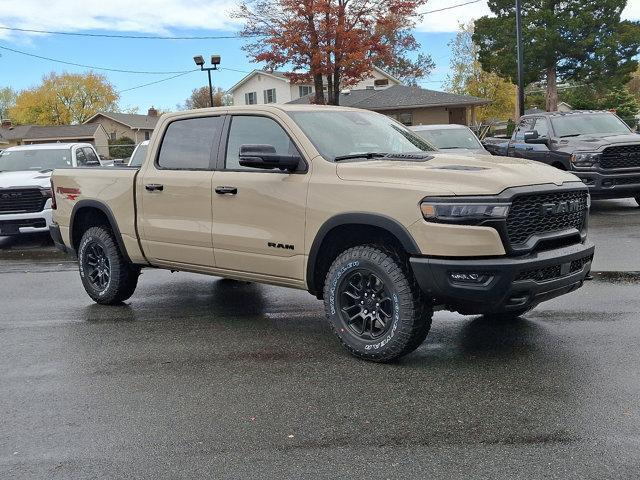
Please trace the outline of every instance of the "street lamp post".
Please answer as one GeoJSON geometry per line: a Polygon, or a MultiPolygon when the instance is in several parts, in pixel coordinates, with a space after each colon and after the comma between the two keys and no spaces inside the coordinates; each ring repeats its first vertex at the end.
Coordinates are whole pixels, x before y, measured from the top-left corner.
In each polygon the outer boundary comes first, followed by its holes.
{"type": "Polygon", "coordinates": [[[521,14],[521,0],[515,0],[516,35],[517,45],[517,71],[518,93],[518,107],[519,115],[524,115],[525,105],[524,78],[524,70],[522,29],[521,14]]]}
{"type": "Polygon", "coordinates": [[[207,71],[208,77],[209,90],[210,106],[213,107],[213,96],[212,89],[211,70],[217,70],[221,60],[221,57],[218,55],[211,55],[211,61],[212,67],[204,67],[205,62],[203,55],[198,55],[193,57],[195,64],[200,67],[201,71],[207,71]]]}

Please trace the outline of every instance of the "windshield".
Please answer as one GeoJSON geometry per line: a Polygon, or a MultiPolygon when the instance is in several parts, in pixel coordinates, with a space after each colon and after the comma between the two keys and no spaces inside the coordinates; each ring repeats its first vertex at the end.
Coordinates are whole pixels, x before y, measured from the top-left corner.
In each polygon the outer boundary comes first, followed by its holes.
{"type": "Polygon", "coordinates": [[[574,114],[552,117],[551,122],[556,136],[561,137],[568,137],[593,134],[604,135],[629,134],[630,130],[625,123],[616,116],[609,113],[598,113],[594,114],[574,114]]]}
{"type": "Polygon", "coordinates": [[[440,149],[455,149],[459,148],[466,149],[479,149],[483,148],[473,133],[469,129],[463,128],[448,128],[446,129],[440,129],[418,130],[415,133],[440,149]]]}
{"type": "Polygon", "coordinates": [[[433,146],[389,117],[372,112],[346,111],[332,110],[334,111],[308,111],[288,112],[308,137],[323,157],[329,160],[334,160],[339,157],[363,153],[412,153],[436,150],[433,146]]]}
{"type": "Polygon", "coordinates": [[[71,157],[71,153],[69,149],[35,149],[31,150],[6,150],[0,153],[0,171],[29,171],[52,170],[56,168],[67,168],[72,166],[71,157]]]}
{"type": "Polygon", "coordinates": [[[149,145],[141,144],[136,148],[134,153],[129,162],[129,166],[141,166],[144,159],[149,145]]]}

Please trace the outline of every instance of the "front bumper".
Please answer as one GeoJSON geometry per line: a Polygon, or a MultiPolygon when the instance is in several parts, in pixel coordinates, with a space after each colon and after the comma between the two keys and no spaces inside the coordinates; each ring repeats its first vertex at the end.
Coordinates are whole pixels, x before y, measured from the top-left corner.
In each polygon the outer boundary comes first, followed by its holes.
{"type": "Polygon", "coordinates": [[[52,221],[52,211],[50,207],[50,201],[48,201],[45,209],[39,212],[27,213],[5,214],[0,214],[0,236],[42,232],[48,232],[52,221]]]}
{"type": "Polygon", "coordinates": [[[598,171],[590,172],[584,171],[572,171],[575,175],[579,177],[588,188],[591,195],[596,198],[617,198],[634,197],[640,194],[640,169],[634,172],[624,173],[605,173],[598,171]]]}
{"type": "Polygon", "coordinates": [[[580,287],[589,273],[595,248],[592,244],[580,244],[536,253],[520,257],[506,257],[486,259],[451,259],[416,257],[409,259],[416,279],[424,292],[435,300],[436,304],[444,305],[449,309],[465,314],[476,314],[515,311],[533,307],[542,302],[572,291],[580,287]],[[489,275],[491,279],[480,285],[456,282],[450,276],[451,272],[478,273],[489,275]]]}

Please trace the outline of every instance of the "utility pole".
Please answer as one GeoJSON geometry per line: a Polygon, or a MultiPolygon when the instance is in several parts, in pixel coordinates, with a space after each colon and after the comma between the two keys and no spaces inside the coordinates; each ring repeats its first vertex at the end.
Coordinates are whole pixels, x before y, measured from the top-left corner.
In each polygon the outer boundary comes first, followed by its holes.
{"type": "Polygon", "coordinates": [[[517,61],[518,103],[517,101],[519,116],[524,115],[525,107],[524,76],[524,68],[523,64],[524,62],[521,15],[521,0],[515,0],[516,31],[517,51],[517,61]]]}

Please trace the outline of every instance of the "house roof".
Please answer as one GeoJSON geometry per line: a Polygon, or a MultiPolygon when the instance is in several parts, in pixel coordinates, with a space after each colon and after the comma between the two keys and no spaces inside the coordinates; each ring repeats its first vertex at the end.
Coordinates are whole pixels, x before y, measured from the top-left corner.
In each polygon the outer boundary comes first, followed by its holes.
{"type": "Polygon", "coordinates": [[[57,140],[68,139],[93,138],[96,132],[99,128],[104,128],[99,124],[81,124],[77,125],[57,125],[51,126],[29,125],[21,125],[0,129],[0,140],[8,141],[15,140],[36,140],[53,139],[57,140]]]}
{"type": "Polygon", "coordinates": [[[78,125],[69,125],[41,126],[35,125],[30,127],[23,139],[27,140],[46,139],[63,139],[68,138],[72,139],[81,138],[90,138],[94,137],[96,132],[102,126],[99,124],[80,124],[78,125]]]}
{"type": "MultiPolygon", "coordinates": [[[[425,89],[414,86],[395,85],[382,89],[364,89],[345,91],[340,94],[340,105],[373,110],[392,110],[406,108],[461,106],[483,105],[490,103],[490,100],[472,96],[455,94],[425,89]]],[[[310,103],[310,95],[288,103],[297,104],[310,103]]]]}
{"type": "Polygon", "coordinates": [[[93,121],[99,116],[103,116],[128,127],[134,130],[153,130],[159,120],[159,116],[153,116],[137,114],[129,114],[114,112],[98,112],[83,123],[87,124],[93,121]]]}

